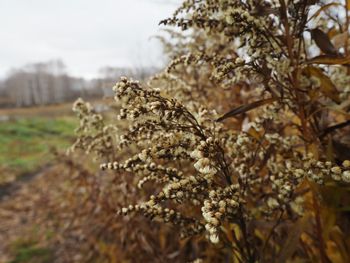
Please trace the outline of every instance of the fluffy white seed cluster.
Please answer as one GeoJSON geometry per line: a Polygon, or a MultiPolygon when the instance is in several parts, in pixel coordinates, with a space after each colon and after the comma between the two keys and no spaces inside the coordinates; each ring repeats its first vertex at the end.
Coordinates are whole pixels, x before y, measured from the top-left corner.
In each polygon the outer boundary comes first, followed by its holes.
{"type": "Polygon", "coordinates": [[[183,235],[204,230],[198,220],[182,220],[179,211],[176,217],[172,217],[159,211],[168,211],[160,205],[167,200],[172,200],[178,203],[189,202],[193,205],[201,205],[207,189],[214,186],[218,163],[211,152],[220,149],[219,141],[212,137],[212,133],[217,133],[221,125],[216,124],[209,118],[210,112],[200,107],[197,113],[192,114],[182,104],[175,100],[170,100],[161,96],[159,92],[143,88],[136,82],[123,78],[114,88],[116,100],[121,103],[122,107],[118,119],[126,118],[134,121],[128,132],[120,137],[120,148],[130,147],[134,144],[143,149],[132,157],[123,161],[113,162],[102,164],[100,168],[129,172],[142,178],[138,181],[138,186],[142,187],[148,182],[152,181],[163,185],[159,192],[146,205],[123,208],[122,212],[127,213],[133,211],[140,212],[152,218],[160,218],[164,221],[179,224],[186,230],[183,235]],[[181,171],[173,166],[175,161],[184,165],[185,170],[181,171]],[[189,169],[188,163],[191,159],[193,169],[189,169]]]}
{"type": "Polygon", "coordinates": [[[151,196],[150,200],[146,202],[136,205],[130,205],[121,209],[118,213],[126,215],[132,212],[141,212],[144,216],[149,218],[153,220],[159,220],[166,223],[171,222],[172,224],[180,226],[181,232],[181,236],[185,237],[197,234],[202,232],[204,228],[202,224],[198,221],[192,218],[185,217],[180,213],[168,208],[164,208],[157,203],[155,196],[151,196]]]}
{"type": "Polygon", "coordinates": [[[82,148],[101,150],[101,155],[105,156],[107,141],[111,140],[112,149],[118,149],[120,154],[116,157],[115,152],[111,151],[108,160],[116,160],[101,164],[101,169],[110,169],[122,176],[134,175],[139,189],[152,184],[155,191],[149,200],[125,207],[119,211],[123,214],[140,213],[153,220],[158,220],[181,226],[183,237],[205,232],[212,243],[220,242],[221,228],[226,221],[230,222],[240,218],[250,218],[254,210],[246,205],[250,203],[259,204],[256,209],[262,211],[265,216],[272,217],[275,212],[286,208],[298,215],[303,214],[302,200],[295,197],[294,193],[303,180],[307,179],[322,184],[329,179],[350,183],[350,162],[345,160],[340,167],[331,163],[315,160],[312,155],[307,155],[297,146],[302,144],[301,139],[293,134],[288,135],[276,132],[284,125],[286,119],[284,109],[277,102],[261,108],[260,114],[249,122],[249,127],[239,131],[226,130],[223,125],[215,122],[217,114],[193,103],[190,110],[176,99],[170,99],[159,90],[143,87],[137,82],[123,78],[114,86],[116,102],[120,105],[119,119],[124,119],[130,127],[124,128],[105,125],[103,118],[97,117],[90,106],[78,101],[74,107],[83,120],[82,131],[78,141],[82,148]],[[196,209],[201,211],[200,218],[192,213],[196,209]],[[254,137],[250,132],[252,128],[255,133],[254,137]],[[261,190],[267,188],[267,193],[261,190]]]}
{"type": "Polygon", "coordinates": [[[208,176],[209,177],[214,176],[217,171],[213,166],[211,163],[211,160],[208,158],[200,158],[194,165],[194,167],[201,173],[208,176]]]}
{"type": "Polygon", "coordinates": [[[219,228],[225,218],[233,218],[239,206],[239,197],[237,193],[238,185],[232,185],[224,189],[212,190],[209,193],[209,198],[204,201],[204,205],[201,209],[203,217],[206,221],[205,228],[209,234],[209,238],[212,243],[219,243],[219,228]]]}
{"type": "Polygon", "coordinates": [[[224,15],[224,18],[227,24],[234,26],[237,33],[250,29],[250,31],[257,31],[264,30],[265,22],[266,24],[265,20],[261,19],[258,18],[252,15],[245,9],[237,7],[233,8],[227,9],[224,15]]]}
{"type": "Polygon", "coordinates": [[[91,104],[86,102],[79,98],[73,105],[73,110],[77,115],[80,121],[79,126],[76,130],[78,137],[76,141],[70,148],[68,151],[68,153],[74,152],[76,150],[83,150],[87,153],[94,153],[100,158],[106,158],[110,159],[115,154],[113,153],[116,143],[115,134],[117,131],[116,125],[106,125],[102,115],[95,112],[91,104]]]}
{"type": "MultiPolygon", "coordinates": [[[[85,150],[99,152],[103,160],[102,169],[109,169],[118,176],[124,176],[150,197],[120,209],[121,214],[141,213],[152,220],[170,223],[180,226],[182,237],[200,234],[205,234],[209,241],[224,247],[236,243],[240,261],[253,262],[260,259],[248,259],[250,255],[257,255],[266,248],[249,251],[250,242],[254,243],[256,230],[261,223],[294,220],[303,215],[307,179],[321,185],[330,181],[339,185],[350,183],[350,161],[341,162],[336,156],[336,163],[326,161],[326,156],[320,150],[317,158],[308,153],[310,145],[323,147],[325,143],[318,133],[338,119],[324,108],[343,109],[348,106],[344,101],[350,97],[350,83],[346,67],[339,65],[319,65],[306,60],[311,52],[308,41],[303,41],[305,29],[298,24],[302,4],[308,9],[306,1],[292,1],[287,5],[288,29],[280,13],[283,9],[278,1],[243,1],[217,0],[200,1],[188,0],[175,13],[174,17],[162,22],[185,29],[192,28],[191,37],[184,35],[171,43],[175,51],[168,56],[174,58],[165,71],[157,75],[146,85],[123,77],[114,87],[116,106],[119,110],[118,119],[113,126],[107,127],[101,117],[94,113],[90,105],[78,101],[74,107],[81,118],[81,133],[76,144],[85,150]],[[220,123],[214,121],[219,117],[215,110],[225,113],[240,105],[235,116],[220,123]],[[330,97],[333,84],[339,92],[339,98],[344,102],[338,105],[331,104],[323,97],[330,97]],[[227,226],[231,227],[239,228],[236,242],[227,242],[227,226]],[[252,109],[248,106],[268,98],[275,101],[252,109]]],[[[272,247],[279,228],[272,228],[266,247],[267,251],[272,247]]],[[[341,134],[345,129],[330,132],[341,134]]]]}

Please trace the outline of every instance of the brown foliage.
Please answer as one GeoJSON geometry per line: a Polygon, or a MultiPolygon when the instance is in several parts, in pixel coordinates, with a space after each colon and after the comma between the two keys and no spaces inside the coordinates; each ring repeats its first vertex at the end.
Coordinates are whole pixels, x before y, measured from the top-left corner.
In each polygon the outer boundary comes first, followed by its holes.
{"type": "Polygon", "coordinates": [[[114,261],[116,256],[135,261],[184,261],[202,259],[211,262],[287,262],[345,262],[349,260],[350,243],[347,213],[350,199],[347,194],[350,177],[348,117],[350,89],[348,40],[342,41],[343,46],[333,44],[330,37],[349,30],[348,5],[340,2],[336,4],[317,1],[239,1],[215,0],[197,1],[187,0],[172,16],[161,24],[177,26],[183,30],[194,29],[188,36],[168,31],[179,42],[167,43],[167,49],[175,58],[162,74],[157,75],[146,85],[123,77],[114,87],[118,120],[105,118],[95,113],[90,105],[80,100],[73,106],[81,122],[73,149],[79,149],[98,158],[107,172],[91,172],[70,162],[72,183],[58,200],[67,200],[58,222],[69,222],[63,241],[71,247],[77,239],[85,245],[77,246],[75,251],[82,251],[84,260],[110,255],[109,261],[114,261]],[[344,11],[344,15],[341,19],[331,10],[336,7],[344,11]],[[334,27],[331,35],[326,28],[329,23],[334,27]],[[172,228],[158,223],[162,222],[174,224],[172,228]],[[127,217],[123,218],[116,215],[117,211],[127,217]],[[152,221],[142,220],[141,214],[152,221]],[[319,50],[325,54],[314,55],[319,50]],[[220,119],[216,111],[223,113],[220,119]]]}

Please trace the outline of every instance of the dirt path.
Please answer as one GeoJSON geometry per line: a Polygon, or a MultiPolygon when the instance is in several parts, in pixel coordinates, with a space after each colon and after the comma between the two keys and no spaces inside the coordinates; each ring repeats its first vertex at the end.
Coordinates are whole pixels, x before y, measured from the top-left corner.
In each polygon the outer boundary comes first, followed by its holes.
{"type": "Polygon", "coordinates": [[[17,180],[9,182],[9,183],[2,185],[0,185],[0,204],[3,199],[7,199],[16,194],[17,191],[25,184],[29,182],[37,176],[38,176],[44,173],[48,170],[51,165],[49,163],[35,172],[31,172],[20,175],[17,180]]]}
{"type": "Polygon", "coordinates": [[[35,233],[40,231],[40,223],[42,216],[39,208],[46,203],[43,197],[47,194],[49,190],[46,186],[46,182],[51,179],[48,177],[53,166],[46,166],[34,173],[26,174],[16,181],[7,185],[0,187],[0,263],[11,261],[11,246],[17,242],[21,242],[28,236],[40,236],[35,233]]]}

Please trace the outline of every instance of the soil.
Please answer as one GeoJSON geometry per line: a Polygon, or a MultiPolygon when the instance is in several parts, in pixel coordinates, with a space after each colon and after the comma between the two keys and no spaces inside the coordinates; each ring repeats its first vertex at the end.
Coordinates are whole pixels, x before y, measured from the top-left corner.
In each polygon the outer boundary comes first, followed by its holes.
{"type": "Polygon", "coordinates": [[[50,186],[47,183],[49,180],[51,185],[50,171],[55,168],[52,166],[45,166],[35,173],[31,173],[21,176],[19,180],[0,187],[0,263],[10,262],[13,258],[13,247],[16,242],[22,242],[29,238],[33,240],[39,245],[43,245],[46,241],[39,238],[42,234],[41,231],[44,231],[41,224],[43,221],[43,214],[40,207],[45,206],[47,201],[43,197],[48,196],[50,186]]]}

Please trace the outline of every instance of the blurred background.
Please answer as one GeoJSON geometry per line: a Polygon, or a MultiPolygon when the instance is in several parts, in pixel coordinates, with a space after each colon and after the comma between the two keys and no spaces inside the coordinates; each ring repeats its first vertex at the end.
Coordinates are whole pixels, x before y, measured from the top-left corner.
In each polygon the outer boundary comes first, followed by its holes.
{"type": "Polygon", "coordinates": [[[112,87],[119,77],[124,75],[142,80],[158,71],[166,62],[166,57],[162,55],[162,47],[155,37],[160,32],[159,21],[171,15],[176,7],[176,1],[156,0],[66,0],[58,1],[36,0],[29,1],[17,0],[0,0],[0,20],[1,28],[0,39],[0,127],[1,139],[0,154],[1,184],[7,183],[22,173],[34,170],[44,163],[43,156],[51,146],[66,146],[69,142],[69,134],[73,132],[74,120],[70,119],[72,101],[80,97],[94,101],[99,111],[105,109],[99,101],[112,96],[112,87]],[[56,140],[49,140],[52,136],[56,140]]]}
{"type": "Polygon", "coordinates": [[[79,97],[91,101],[97,111],[105,111],[112,96],[112,86],[122,76],[126,75],[135,79],[143,80],[161,69],[167,63],[167,58],[162,53],[162,47],[155,37],[160,33],[159,21],[171,15],[181,1],[169,0],[65,0],[58,1],[45,0],[0,0],[0,142],[0,262],[40,262],[36,255],[45,255],[46,251],[35,248],[36,240],[21,240],[22,228],[30,219],[28,211],[33,212],[32,204],[26,204],[30,196],[34,196],[33,189],[27,187],[49,168],[55,157],[54,152],[66,150],[74,141],[74,131],[78,122],[72,111],[72,102],[79,97]]]}

